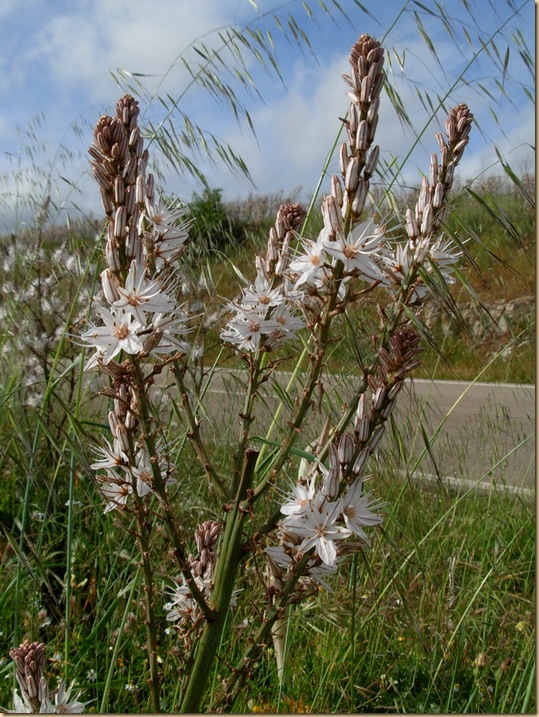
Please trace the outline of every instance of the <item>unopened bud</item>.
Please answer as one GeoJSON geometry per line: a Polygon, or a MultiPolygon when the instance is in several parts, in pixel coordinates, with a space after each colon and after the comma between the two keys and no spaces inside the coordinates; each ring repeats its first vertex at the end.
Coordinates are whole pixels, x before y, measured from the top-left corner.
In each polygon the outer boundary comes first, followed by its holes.
{"type": "Polygon", "coordinates": [[[429,182],[431,187],[435,186],[438,180],[438,158],[435,152],[431,156],[430,167],[429,182]]]}
{"type": "Polygon", "coordinates": [[[369,125],[366,120],[362,120],[359,124],[356,135],[356,140],[355,144],[358,151],[365,151],[368,147],[368,141],[369,125]]]}
{"type": "Polygon", "coordinates": [[[117,208],[114,220],[114,236],[119,239],[123,238],[125,232],[126,224],[126,208],[122,205],[117,208]]]}
{"type": "Polygon", "coordinates": [[[387,389],[383,386],[379,386],[376,390],[372,400],[373,406],[373,410],[380,411],[384,404],[387,394],[387,389]]]}
{"type": "Polygon", "coordinates": [[[118,282],[116,276],[109,267],[101,273],[101,282],[104,295],[109,304],[111,304],[120,299],[120,295],[118,291],[118,282]]]}
{"type": "Polygon", "coordinates": [[[324,198],[321,209],[324,221],[324,226],[330,229],[333,234],[339,232],[342,226],[342,217],[340,207],[332,195],[329,195],[324,198]]]}
{"type": "Polygon", "coordinates": [[[339,157],[340,161],[340,167],[343,178],[346,174],[349,161],[348,150],[346,143],[343,143],[340,148],[340,153],[339,157]]]}
{"type": "Polygon", "coordinates": [[[442,205],[444,199],[445,191],[444,185],[440,182],[436,183],[432,204],[435,209],[439,209],[442,205]]]}
{"type": "Polygon", "coordinates": [[[380,425],[374,433],[370,442],[369,447],[370,452],[372,452],[376,449],[382,438],[384,434],[385,430],[385,425],[380,425]]]}
{"type": "Polygon", "coordinates": [[[339,463],[343,466],[347,465],[352,459],[355,450],[354,439],[350,434],[344,433],[341,437],[339,441],[338,448],[338,459],[339,463]]]}
{"type": "Polygon", "coordinates": [[[114,180],[114,200],[117,205],[120,205],[124,203],[124,183],[122,177],[116,176],[114,180]]]}
{"type": "Polygon", "coordinates": [[[415,219],[414,215],[411,210],[407,207],[406,214],[406,229],[408,236],[411,240],[415,240],[419,235],[419,228],[415,219]]]}
{"type": "Polygon", "coordinates": [[[336,175],[332,175],[331,180],[331,193],[339,207],[343,208],[342,207],[343,201],[343,194],[342,187],[341,183],[339,179],[336,175]]]}
{"type": "Polygon", "coordinates": [[[434,214],[433,205],[429,202],[425,208],[422,219],[421,228],[421,233],[424,237],[430,233],[434,214]]]}
{"type": "Polygon", "coordinates": [[[135,191],[136,202],[144,206],[146,196],[145,187],[145,180],[143,175],[138,175],[136,181],[136,193],[135,191]]]}
{"type": "Polygon", "coordinates": [[[370,179],[374,172],[378,162],[380,151],[379,145],[376,145],[371,152],[363,173],[364,179],[370,179]]]}
{"type": "Polygon", "coordinates": [[[370,455],[370,451],[368,447],[365,447],[361,452],[355,462],[352,470],[355,476],[361,476],[363,472],[366,463],[370,455]]]}
{"type": "Polygon", "coordinates": [[[369,100],[370,95],[372,87],[372,79],[370,75],[363,78],[361,83],[360,102],[365,105],[369,100]]]}
{"type": "Polygon", "coordinates": [[[352,195],[354,195],[357,188],[359,177],[359,163],[357,157],[352,157],[349,162],[346,173],[345,180],[345,187],[348,192],[352,195]]]}
{"type": "Polygon", "coordinates": [[[115,240],[109,237],[105,245],[105,253],[106,261],[108,265],[113,271],[117,271],[121,268],[121,264],[117,245],[115,240]]]}

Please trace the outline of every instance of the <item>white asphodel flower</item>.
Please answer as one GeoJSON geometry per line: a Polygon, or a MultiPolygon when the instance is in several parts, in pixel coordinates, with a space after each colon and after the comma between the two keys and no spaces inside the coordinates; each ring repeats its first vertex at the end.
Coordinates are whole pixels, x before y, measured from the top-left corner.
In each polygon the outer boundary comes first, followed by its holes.
{"type": "Polygon", "coordinates": [[[353,228],[347,237],[341,236],[334,241],[324,240],[324,248],[326,253],[343,262],[345,273],[358,272],[360,277],[368,281],[374,281],[381,278],[381,272],[374,258],[378,256],[381,240],[383,236],[383,230],[375,225],[371,219],[353,228]]]}
{"type": "Polygon", "coordinates": [[[383,506],[382,502],[378,501],[373,503],[370,493],[365,494],[362,492],[363,480],[358,478],[347,490],[342,497],[342,511],[345,522],[348,528],[369,546],[370,542],[362,527],[377,525],[383,523],[383,517],[374,513],[371,508],[377,508],[383,506]]]}
{"type": "Polygon", "coordinates": [[[153,251],[157,269],[161,269],[165,262],[171,262],[181,254],[184,244],[188,237],[188,229],[191,222],[185,219],[185,210],[183,206],[166,206],[161,202],[153,205],[146,201],[146,207],[139,220],[139,231],[149,231],[155,233],[153,251]]]}
{"type": "Polygon", "coordinates": [[[97,477],[105,482],[100,486],[100,490],[105,499],[108,501],[104,511],[105,514],[116,509],[123,509],[125,506],[129,497],[132,492],[132,484],[121,481],[113,482],[113,480],[106,482],[108,478],[99,476],[97,477]]]}
{"type": "Polygon", "coordinates": [[[260,274],[257,274],[254,284],[247,289],[243,291],[243,296],[241,300],[241,306],[249,307],[261,310],[280,305],[287,299],[282,291],[281,287],[272,288],[270,281],[260,274]]]}
{"type": "Polygon", "coordinates": [[[296,288],[304,284],[316,286],[322,286],[327,283],[330,273],[329,268],[325,266],[325,240],[326,232],[322,230],[316,242],[303,238],[300,240],[304,253],[298,255],[289,265],[289,272],[297,277],[295,284],[296,288]]]}
{"type": "Polygon", "coordinates": [[[273,320],[277,321],[280,326],[278,332],[282,337],[283,339],[290,338],[298,331],[305,327],[305,323],[301,317],[293,313],[293,312],[287,304],[283,303],[275,308],[271,316],[273,320]]]}
{"type": "Polygon", "coordinates": [[[131,314],[143,325],[146,320],[145,314],[149,312],[156,313],[165,313],[173,311],[176,306],[175,300],[163,292],[162,285],[159,280],[146,280],[146,267],[132,260],[125,284],[125,288],[119,285],[115,288],[121,297],[112,303],[114,309],[119,309],[131,314]]]}
{"type": "Polygon", "coordinates": [[[166,315],[159,313],[155,315],[151,325],[148,327],[151,331],[147,340],[151,345],[150,353],[158,357],[162,354],[166,354],[178,351],[185,353],[189,351],[189,344],[181,338],[192,330],[187,324],[190,317],[185,313],[180,314],[178,309],[177,313],[166,315]],[[154,336],[158,337],[157,344],[153,340],[154,336]]]}
{"type": "Polygon", "coordinates": [[[281,326],[278,321],[272,318],[267,318],[256,310],[231,305],[236,311],[236,316],[229,321],[225,329],[221,334],[221,338],[225,341],[238,345],[240,349],[244,348],[250,351],[256,351],[262,342],[264,337],[276,331],[280,330],[281,326]]]}
{"type": "MultiPolygon", "coordinates": [[[[148,451],[143,447],[137,452],[136,459],[136,467],[131,467],[131,473],[136,477],[136,490],[139,496],[143,497],[154,490],[153,487],[154,477],[152,465],[148,451]]],[[[159,459],[159,464],[166,486],[176,483],[176,479],[170,476],[166,477],[165,473],[170,467],[165,459],[159,459]]]]}
{"type": "MultiPolygon", "coordinates": [[[[299,484],[295,485],[293,489],[288,501],[280,508],[281,513],[288,516],[303,515],[307,510],[311,502],[316,502],[316,494],[314,484],[314,476],[308,485],[299,484]]],[[[323,496],[319,495],[320,500],[323,500],[323,496]]]]}
{"type": "Polygon", "coordinates": [[[81,338],[87,344],[96,348],[96,353],[88,363],[86,369],[96,365],[100,358],[104,364],[109,363],[114,357],[122,351],[132,355],[137,354],[143,349],[143,344],[138,332],[144,329],[143,324],[130,313],[119,310],[110,311],[104,307],[97,307],[104,322],[102,326],[94,325],[82,334],[81,338]]]}
{"type": "Polygon", "coordinates": [[[307,506],[304,513],[286,518],[282,521],[281,526],[285,532],[303,538],[297,550],[304,553],[314,547],[321,560],[327,565],[335,565],[337,552],[334,541],[344,539],[353,534],[351,530],[336,523],[342,512],[342,506],[339,500],[335,502],[326,502],[319,507],[311,502],[307,506]]]}
{"type": "MultiPolygon", "coordinates": [[[[73,689],[73,684],[66,688],[62,680],[50,696],[45,678],[42,678],[42,683],[39,689],[39,714],[66,714],[83,713],[87,703],[80,702],[79,699],[81,692],[77,693],[75,697],[71,700],[71,693],[73,689]]],[[[21,697],[15,688],[13,695],[13,703],[14,709],[7,713],[25,713],[36,714],[36,710],[23,690],[21,697]]]]}
{"type": "MultiPolygon", "coordinates": [[[[189,588],[182,576],[183,584],[175,583],[173,588],[168,588],[168,593],[170,600],[163,606],[167,612],[166,619],[171,622],[194,622],[200,611],[196,602],[192,596],[189,588]]],[[[202,578],[197,576],[195,579],[197,586],[202,593],[208,595],[208,587],[202,578]]]]}
{"type": "Polygon", "coordinates": [[[427,255],[430,260],[437,266],[444,277],[450,283],[454,283],[454,278],[449,275],[458,261],[462,254],[454,244],[451,239],[440,237],[429,247],[427,255]]]}
{"type": "Polygon", "coordinates": [[[80,702],[81,691],[79,692],[71,699],[71,693],[74,686],[72,683],[67,689],[63,681],[58,684],[58,686],[51,696],[54,698],[53,706],[53,712],[66,714],[83,713],[85,707],[87,703],[80,702]]]}
{"type": "Polygon", "coordinates": [[[105,446],[94,449],[98,455],[102,455],[103,457],[89,466],[94,470],[102,470],[110,468],[126,468],[128,465],[128,459],[127,455],[122,449],[121,442],[114,437],[112,445],[104,438],[105,446]]]}

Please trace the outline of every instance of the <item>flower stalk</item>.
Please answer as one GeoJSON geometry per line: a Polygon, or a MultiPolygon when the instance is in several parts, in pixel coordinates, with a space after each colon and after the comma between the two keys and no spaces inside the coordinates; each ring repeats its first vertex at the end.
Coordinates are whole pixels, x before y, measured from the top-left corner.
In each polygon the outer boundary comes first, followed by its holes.
{"type": "Polygon", "coordinates": [[[181,258],[189,229],[181,207],[156,198],[153,175],[147,173],[148,157],[137,122],[138,104],[127,95],[118,102],[115,116],[99,119],[89,155],[106,216],[105,269],[101,276],[104,305],[96,305],[100,320],[81,335],[85,344],[96,349],[86,368],[97,368],[110,380],[103,392],[113,403],[108,415],[111,437],[98,451],[99,459],[93,465],[108,513],[131,511],[136,516],[145,594],[150,695],[153,711],[160,711],[159,613],[155,606],[158,589],[151,515],[166,525],[171,555],[179,574],[169,592],[166,619],[173,623],[182,646],[180,711],[194,713],[203,707],[206,689],[248,555],[256,563],[259,585],[266,599],[260,623],[252,629],[241,659],[225,680],[212,708],[230,708],[272,634],[279,649],[286,612],[320,587],[331,589],[329,581],[347,556],[368,549],[370,531],[382,523],[382,502],[365,490],[367,463],[380,442],[406,377],[419,364],[420,341],[407,316],[417,315],[432,289],[431,276],[450,284],[452,268],[458,257],[441,234],[454,172],[468,141],[472,115],[464,104],[452,109],[446,124],[447,139],[439,134],[440,159],[434,154],[415,207],[405,212],[403,240],[395,243],[367,212],[371,179],[376,170],[381,148],[374,144],[384,81],[384,50],[375,39],[363,34],[350,52],[350,74],[345,77],[351,104],[344,123],[348,139],[339,150],[340,175],[331,177],[330,191],[321,204],[323,227],[315,240],[302,235],[305,213],[299,204],[281,206],[263,253],[255,261],[256,277],[228,307],[230,316],[220,338],[240,356],[246,367],[247,379],[230,471],[221,469],[200,426],[201,396],[193,396],[186,380],[190,318],[179,302],[175,262],[181,258]],[[370,337],[375,356],[361,362],[350,400],[332,426],[328,420],[315,446],[303,454],[294,486],[287,484],[292,458],[313,410],[315,391],[321,389],[336,318],[377,288],[387,293],[379,333],[370,337]],[[181,401],[181,419],[210,489],[222,500],[222,517],[203,520],[195,532],[196,554],[189,553],[185,532],[170,493],[178,474],[166,442],[167,428],[152,400],[154,378],[170,366],[181,401]],[[267,427],[266,443],[259,452],[253,448],[256,399],[279,365],[279,350],[303,332],[305,349],[287,388],[294,406],[286,427],[278,434],[282,403],[267,427]],[[270,439],[276,449],[268,455],[270,439]],[[311,364],[303,372],[304,358],[311,364]]]}

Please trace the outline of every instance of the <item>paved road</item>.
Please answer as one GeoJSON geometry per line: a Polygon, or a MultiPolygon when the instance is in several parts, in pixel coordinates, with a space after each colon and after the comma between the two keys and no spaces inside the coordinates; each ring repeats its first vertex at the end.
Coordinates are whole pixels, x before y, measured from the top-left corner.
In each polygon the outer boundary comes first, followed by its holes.
{"type": "MultiPolygon", "coordinates": [[[[392,457],[392,465],[397,459],[403,472],[444,477],[448,482],[456,480],[508,485],[533,490],[535,485],[535,387],[531,385],[472,383],[452,381],[430,381],[417,379],[407,382],[399,397],[394,424],[402,435],[405,452],[405,458],[392,457]]],[[[239,420],[243,394],[241,372],[219,371],[204,401],[207,410],[206,429],[229,435],[232,440],[239,420]]],[[[326,400],[319,414],[310,421],[303,443],[307,443],[317,435],[330,407],[334,405],[335,417],[352,390],[349,377],[332,376],[324,385],[326,400]]],[[[256,432],[263,436],[275,413],[278,401],[275,397],[275,388],[269,384],[257,408],[256,432]]],[[[396,451],[388,429],[380,447],[379,460],[396,451]]],[[[283,390],[291,375],[281,371],[276,382],[283,390]]],[[[286,410],[278,419],[282,423],[288,419],[286,410]]]]}
{"type": "MultiPolygon", "coordinates": [[[[526,385],[477,383],[473,384],[454,381],[440,381],[436,382],[415,380],[406,393],[401,395],[400,408],[402,415],[422,416],[429,441],[436,435],[431,456],[427,454],[420,470],[427,473],[459,478],[464,480],[503,483],[531,489],[535,488],[535,386],[526,385]]],[[[408,437],[415,456],[425,452],[425,441],[417,426],[408,425],[408,437]]]]}

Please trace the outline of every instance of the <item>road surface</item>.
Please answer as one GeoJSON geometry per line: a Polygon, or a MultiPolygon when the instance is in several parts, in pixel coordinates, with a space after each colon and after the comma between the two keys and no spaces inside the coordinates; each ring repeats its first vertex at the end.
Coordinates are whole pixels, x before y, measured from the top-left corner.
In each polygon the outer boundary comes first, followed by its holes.
{"type": "MultiPolygon", "coordinates": [[[[378,460],[387,460],[390,452],[392,466],[397,460],[403,474],[421,475],[432,478],[443,477],[448,484],[455,481],[511,486],[530,495],[535,487],[535,387],[530,385],[476,383],[409,379],[400,395],[392,424],[401,433],[404,456],[398,457],[389,424],[378,452],[378,460]]],[[[242,383],[245,377],[241,372],[220,370],[215,376],[205,397],[206,417],[203,421],[204,429],[235,441],[244,392],[242,383]]],[[[320,408],[309,421],[305,436],[297,445],[304,448],[318,434],[331,406],[336,420],[341,406],[345,404],[353,389],[350,377],[333,375],[325,379],[320,408]]],[[[267,384],[258,403],[254,432],[265,437],[267,428],[275,416],[279,401],[276,397],[276,387],[284,391],[290,377],[288,372],[277,372],[276,385],[267,384]]],[[[277,419],[282,425],[288,419],[289,413],[285,410],[277,419]]]]}

